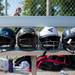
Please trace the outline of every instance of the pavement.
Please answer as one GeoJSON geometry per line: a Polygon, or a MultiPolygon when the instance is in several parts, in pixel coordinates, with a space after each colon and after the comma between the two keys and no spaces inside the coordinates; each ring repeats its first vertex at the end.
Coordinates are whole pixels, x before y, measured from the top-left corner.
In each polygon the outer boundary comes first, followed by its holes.
{"type": "MultiPolygon", "coordinates": [[[[52,71],[48,72],[50,71],[39,71],[38,73],[37,71],[37,75],[60,75],[60,73],[58,72],[52,71]]],[[[6,72],[8,73],[4,72],[0,72],[0,75],[33,75],[30,73],[22,74],[14,73],[10,73],[6,72]]],[[[68,73],[68,75],[75,75],[75,70],[69,70],[64,72],[68,73]]]]}

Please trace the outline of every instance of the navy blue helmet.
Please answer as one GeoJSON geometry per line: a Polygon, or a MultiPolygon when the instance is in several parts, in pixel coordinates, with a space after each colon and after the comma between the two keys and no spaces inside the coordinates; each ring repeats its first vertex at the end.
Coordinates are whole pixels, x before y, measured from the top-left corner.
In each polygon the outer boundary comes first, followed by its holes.
{"type": "Polygon", "coordinates": [[[68,51],[72,51],[72,53],[75,49],[75,28],[70,28],[72,29],[65,30],[62,35],[62,38],[63,48],[68,51]]]}
{"type": "Polygon", "coordinates": [[[9,47],[14,48],[15,46],[15,41],[16,43],[15,38],[15,33],[12,29],[5,27],[4,28],[0,28],[0,47],[9,47]]]}

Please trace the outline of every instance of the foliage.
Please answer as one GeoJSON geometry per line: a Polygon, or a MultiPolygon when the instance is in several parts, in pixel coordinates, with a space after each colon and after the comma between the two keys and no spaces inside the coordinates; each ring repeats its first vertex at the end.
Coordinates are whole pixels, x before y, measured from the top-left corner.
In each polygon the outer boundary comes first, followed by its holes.
{"type": "Polygon", "coordinates": [[[46,9],[46,0],[23,0],[23,8],[24,10],[23,15],[27,15],[29,16],[32,15],[30,16],[39,15],[46,15],[46,11],[45,13],[46,9]]]}
{"type": "Polygon", "coordinates": [[[2,3],[3,0],[0,0],[0,16],[3,16],[5,14],[3,13],[4,5],[2,3]]]}
{"type": "MultiPolygon", "coordinates": [[[[50,0],[50,6],[49,4],[50,11],[49,12],[51,16],[61,15],[64,16],[75,16],[75,0],[50,0]]],[[[31,15],[31,16],[35,15],[40,16],[38,15],[45,16],[46,14],[46,1],[48,0],[23,0],[23,8],[24,10],[23,15],[31,15]]]]}
{"type": "Polygon", "coordinates": [[[50,7],[51,11],[51,15],[56,15],[69,16],[75,16],[75,0],[50,0],[51,2],[50,7]],[[55,10],[55,8],[56,8],[56,9],[55,10]]]}
{"type": "Polygon", "coordinates": [[[75,16],[75,0],[61,0],[60,4],[61,2],[61,7],[62,13],[60,14],[70,16],[75,16]]]}

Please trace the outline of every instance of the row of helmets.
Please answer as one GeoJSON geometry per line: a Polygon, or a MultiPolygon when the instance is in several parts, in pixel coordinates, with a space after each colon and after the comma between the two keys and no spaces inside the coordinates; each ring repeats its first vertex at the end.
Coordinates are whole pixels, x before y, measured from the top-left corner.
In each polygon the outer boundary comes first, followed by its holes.
{"type": "MultiPolygon", "coordinates": [[[[40,44],[40,48],[47,50],[53,49],[57,49],[59,46],[61,37],[60,37],[56,28],[54,27],[45,27],[39,32],[39,36],[37,32],[36,34],[36,31],[32,28],[21,28],[18,32],[16,36],[16,34],[12,29],[4,27],[5,28],[0,28],[0,48],[3,47],[9,47],[13,49],[14,47],[15,49],[15,45],[16,43],[19,48],[25,48],[23,49],[27,48],[25,49],[31,48],[29,49],[33,48],[31,49],[37,49],[38,45],[38,42],[40,44]]],[[[64,49],[67,50],[74,50],[75,49],[74,45],[75,47],[75,28],[71,28],[69,29],[64,31],[62,35],[62,44],[64,49]]]]}

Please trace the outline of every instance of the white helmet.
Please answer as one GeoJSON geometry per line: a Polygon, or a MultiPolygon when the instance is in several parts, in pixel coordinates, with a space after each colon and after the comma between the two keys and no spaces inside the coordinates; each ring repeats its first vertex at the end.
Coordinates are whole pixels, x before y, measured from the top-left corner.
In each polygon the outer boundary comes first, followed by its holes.
{"type": "Polygon", "coordinates": [[[55,27],[44,27],[40,33],[40,36],[44,37],[51,36],[55,35],[58,36],[58,33],[55,27]]]}
{"type": "Polygon", "coordinates": [[[58,48],[60,40],[60,38],[58,34],[58,32],[55,27],[44,27],[40,33],[40,41],[42,46],[40,47],[42,47],[49,50],[49,49],[53,49],[58,48]]]}

